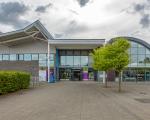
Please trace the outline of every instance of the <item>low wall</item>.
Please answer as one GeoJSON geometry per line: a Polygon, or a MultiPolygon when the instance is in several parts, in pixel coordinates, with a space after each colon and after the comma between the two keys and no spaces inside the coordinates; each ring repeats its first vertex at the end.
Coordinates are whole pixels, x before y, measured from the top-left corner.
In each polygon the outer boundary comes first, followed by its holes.
{"type": "Polygon", "coordinates": [[[39,76],[39,65],[38,61],[0,61],[0,70],[12,70],[23,71],[28,72],[32,74],[32,76],[39,76]]]}

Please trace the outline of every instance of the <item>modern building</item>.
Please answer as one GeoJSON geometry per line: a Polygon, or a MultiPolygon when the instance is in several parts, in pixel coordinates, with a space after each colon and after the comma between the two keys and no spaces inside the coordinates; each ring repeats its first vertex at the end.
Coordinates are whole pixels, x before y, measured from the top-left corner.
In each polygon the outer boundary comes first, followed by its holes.
{"type": "MultiPolygon", "coordinates": [[[[49,82],[52,82],[62,80],[102,80],[103,76],[102,72],[93,71],[95,70],[92,67],[92,58],[90,55],[91,51],[95,48],[103,46],[105,43],[105,39],[55,39],[46,29],[39,21],[35,21],[35,22],[28,26],[23,29],[11,32],[0,34],[0,62],[7,61],[17,61],[15,62],[24,61],[39,61],[39,79],[46,82],[47,78],[49,82]]],[[[142,40],[134,38],[126,37],[130,42],[132,46],[129,51],[131,58],[130,63],[127,68],[123,73],[123,79],[127,81],[128,80],[136,81],[137,80],[150,80],[150,45],[142,40]]],[[[114,73],[108,73],[108,77],[113,80],[114,73]]]]}

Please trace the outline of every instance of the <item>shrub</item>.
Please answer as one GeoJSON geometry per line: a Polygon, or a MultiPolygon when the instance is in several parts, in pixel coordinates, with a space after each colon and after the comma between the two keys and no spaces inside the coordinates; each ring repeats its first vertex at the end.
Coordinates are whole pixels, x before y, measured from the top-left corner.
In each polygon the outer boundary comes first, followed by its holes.
{"type": "Polygon", "coordinates": [[[25,89],[29,87],[30,83],[30,74],[26,73],[27,72],[12,71],[0,71],[0,94],[3,94],[16,91],[21,89],[25,89]]]}

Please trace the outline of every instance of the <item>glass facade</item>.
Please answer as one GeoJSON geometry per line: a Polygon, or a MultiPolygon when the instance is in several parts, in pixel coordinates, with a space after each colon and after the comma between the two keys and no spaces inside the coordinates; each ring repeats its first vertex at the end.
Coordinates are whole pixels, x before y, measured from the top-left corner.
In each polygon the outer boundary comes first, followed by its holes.
{"type": "Polygon", "coordinates": [[[150,68],[149,70],[150,64],[150,50],[144,46],[139,43],[131,41],[129,41],[131,44],[131,48],[127,51],[129,51],[130,60],[130,64],[129,64],[127,69],[123,71],[123,80],[126,81],[146,81],[150,80],[150,68]]]}
{"type": "Polygon", "coordinates": [[[78,67],[91,66],[92,62],[92,57],[88,54],[90,54],[90,50],[60,50],[59,53],[59,66],[63,67],[67,66],[68,67],[78,67]]]}

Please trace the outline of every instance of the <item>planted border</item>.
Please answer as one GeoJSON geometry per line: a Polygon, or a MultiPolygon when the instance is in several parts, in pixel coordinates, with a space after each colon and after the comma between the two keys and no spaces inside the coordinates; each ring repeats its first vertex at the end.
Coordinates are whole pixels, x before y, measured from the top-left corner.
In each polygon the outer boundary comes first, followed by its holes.
{"type": "Polygon", "coordinates": [[[21,89],[25,89],[29,88],[30,82],[30,74],[25,72],[13,71],[0,71],[0,94],[3,94],[11,92],[17,91],[21,89]]]}

